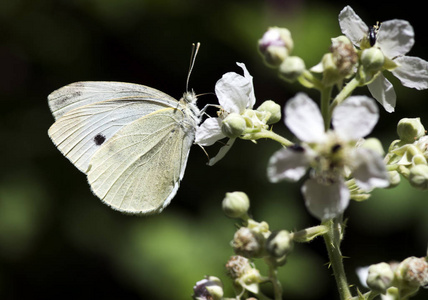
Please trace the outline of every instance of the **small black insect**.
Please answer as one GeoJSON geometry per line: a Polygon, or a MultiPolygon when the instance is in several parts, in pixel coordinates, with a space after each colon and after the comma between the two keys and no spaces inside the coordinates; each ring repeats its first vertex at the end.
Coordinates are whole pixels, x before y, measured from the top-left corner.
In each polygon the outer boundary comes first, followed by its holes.
{"type": "Polygon", "coordinates": [[[97,146],[98,146],[104,143],[106,139],[105,136],[101,135],[103,134],[98,134],[94,137],[94,141],[97,146]]]}
{"type": "Polygon", "coordinates": [[[288,148],[296,152],[300,152],[301,153],[305,151],[305,149],[301,146],[297,144],[294,144],[288,148]]]}
{"type": "Polygon", "coordinates": [[[336,153],[342,148],[341,144],[336,144],[332,146],[331,151],[332,153],[336,153]]]}
{"type": "Polygon", "coordinates": [[[371,47],[373,47],[375,45],[377,38],[377,34],[379,30],[380,26],[379,22],[377,22],[377,24],[370,27],[369,26],[368,35],[368,39],[371,47]]]}

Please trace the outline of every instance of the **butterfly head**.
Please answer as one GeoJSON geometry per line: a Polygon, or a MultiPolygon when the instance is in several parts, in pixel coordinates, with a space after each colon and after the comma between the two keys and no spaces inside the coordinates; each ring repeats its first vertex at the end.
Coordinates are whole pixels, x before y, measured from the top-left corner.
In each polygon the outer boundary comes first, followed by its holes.
{"type": "Polygon", "coordinates": [[[196,103],[197,99],[197,97],[194,91],[192,90],[184,93],[182,99],[186,104],[191,103],[196,103]]]}

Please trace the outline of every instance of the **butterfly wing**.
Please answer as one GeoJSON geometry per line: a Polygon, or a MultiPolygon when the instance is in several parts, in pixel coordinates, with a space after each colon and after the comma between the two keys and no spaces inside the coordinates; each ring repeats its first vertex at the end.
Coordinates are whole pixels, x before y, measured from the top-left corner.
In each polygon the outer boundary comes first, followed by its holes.
{"type": "Polygon", "coordinates": [[[74,109],[66,113],[53,124],[49,130],[48,133],[54,143],[61,152],[81,171],[86,173],[91,158],[101,145],[113,136],[120,129],[135,120],[154,111],[168,107],[161,103],[140,99],[134,97],[130,98],[116,99],[99,102],[74,109]]]}
{"type": "Polygon", "coordinates": [[[88,168],[90,159],[103,143],[113,136],[118,130],[127,124],[147,114],[166,107],[177,107],[178,103],[175,99],[157,90],[141,85],[117,82],[77,82],[64,87],[49,95],[48,102],[57,121],[49,129],[48,133],[55,145],[80,171],[86,172],[88,168]]]}
{"type": "Polygon", "coordinates": [[[89,81],[85,82],[76,82],[63,87],[51,93],[48,97],[48,103],[55,120],[57,120],[66,113],[76,108],[102,101],[118,98],[135,97],[139,97],[148,100],[153,100],[167,104],[176,103],[175,99],[164,93],[155,89],[142,85],[122,82],[98,81],[89,81]]]}
{"type": "Polygon", "coordinates": [[[94,193],[106,203],[115,209],[126,212],[147,214],[161,211],[175,195],[184,172],[189,152],[194,139],[196,124],[181,109],[165,108],[142,117],[125,126],[101,146],[91,159],[88,173],[88,180],[94,193]]]}

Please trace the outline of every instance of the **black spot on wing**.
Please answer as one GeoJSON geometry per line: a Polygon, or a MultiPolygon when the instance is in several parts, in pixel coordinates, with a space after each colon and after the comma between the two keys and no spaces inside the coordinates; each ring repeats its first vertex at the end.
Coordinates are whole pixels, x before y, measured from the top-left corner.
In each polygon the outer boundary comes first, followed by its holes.
{"type": "Polygon", "coordinates": [[[96,145],[98,146],[104,143],[106,139],[104,135],[100,134],[98,134],[93,138],[95,139],[93,139],[96,145]]]}

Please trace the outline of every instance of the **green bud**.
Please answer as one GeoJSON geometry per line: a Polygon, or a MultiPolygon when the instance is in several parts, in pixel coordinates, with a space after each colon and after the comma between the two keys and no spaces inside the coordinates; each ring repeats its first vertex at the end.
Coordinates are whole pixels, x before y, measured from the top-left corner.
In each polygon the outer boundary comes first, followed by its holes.
{"type": "Polygon", "coordinates": [[[409,181],[412,186],[419,189],[424,190],[428,189],[428,166],[425,164],[420,164],[413,166],[410,168],[409,181]]]}
{"type": "Polygon", "coordinates": [[[265,111],[270,113],[270,117],[269,118],[266,122],[266,124],[272,124],[276,123],[281,120],[281,109],[280,105],[271,100],[265,100],[257,109],[257,111],[261,111],[261,112],[265,111]]]}
{"type": "Polygon", "coordinates": [[[208,300],[206,299],[215,300],[219,300],[223,299],[223,285],[220,279],[216,277],[212,276],[206,276],[206,278],[202,280],[197,282],[193,289],[194,290],[193,299],[198,300],[208,300]]]}
{"type": "Polygon", "coordinates": [[[276,67],[278,66],[286,59],[293,48],[293,41],[289,30],[285,28],[271,27],[265,33],[258,43],[260,52],[262,55],[266,63],[271,66],[276,67]]]}
{"type": "Polygon", "coordinates": [[[302,74],[306,69],[304,61],[299,57],[295,56],[289,56],[280,64],[279,69],[279,76],[283,79],[289,82],[293,82],[297,80],[299,76],[303,75],[302,74]]]}
{"type": "Polygon", "coordinates": [[[289,232],[285,230],[281,230],[273,233],[269,236],[266,242],[266,249],[270,255],[271,255],[276,258],[280,258],[288,254],[293,248],[293,241],[292,236],[289,232]]]}
{"type": "Polygon", "coordinates": [[[226,197],[223,200],[222,204],[222,208],[224,212],[228,217],[235,218],[240,218],[247,219],[248,217],[247,213],[250,206],[250,202],[248,196],[243,192],[233,192],[231,193],[226,193],[226,197]]]}
{"type": "Polygon", "coordinates": [[[420,118],[402,118],[398,123],[397,127],[397,131],[398,135],[402,141],[408,143],[412,143],[416,140],[425,135],[425,129],[420,120],[420,118]]]}
{"type": "Polygon", "coordinates": [[[366,73],[374,74],[381,70],[384,64],[385,60],[385,58],[381,50],[377,48],[373,47],[369,48],[362,51],[361,56],[361,62],[363,66],[366,73]]]}
{"type": "Polygon", "coordinates": [[[392,188],[398,186],[401,180],[400,174],[396,171],[391,171],[387,172],[389,179],[390,186],[389,184],[388,188],[392,188]]]}
{"type": "Polygon", "coordinates": [[[367,281],[367,285],[373,290],[385,294],[386,290],[391,287],[394,277],[394,273],[389,264],[383,262],[378,264],[372,265],[369,267],[367,281]]]}
{"type": "Polygon", "coordinates": [[[246,122],[245,120],[240,114],[236,113],[230,113],[222,122],[221,129],[223,134],[230,138],[236,138],[243,134],[246,128],[246,122]]]}
{"type": "Polygon", "coordinates": [[[376,152],[382,156],[385,154],[382,144],[379,139],[375,138],[368,138],[363,141],[362,146],[363,147],[367,149],[370,149],[376,152]]]}

